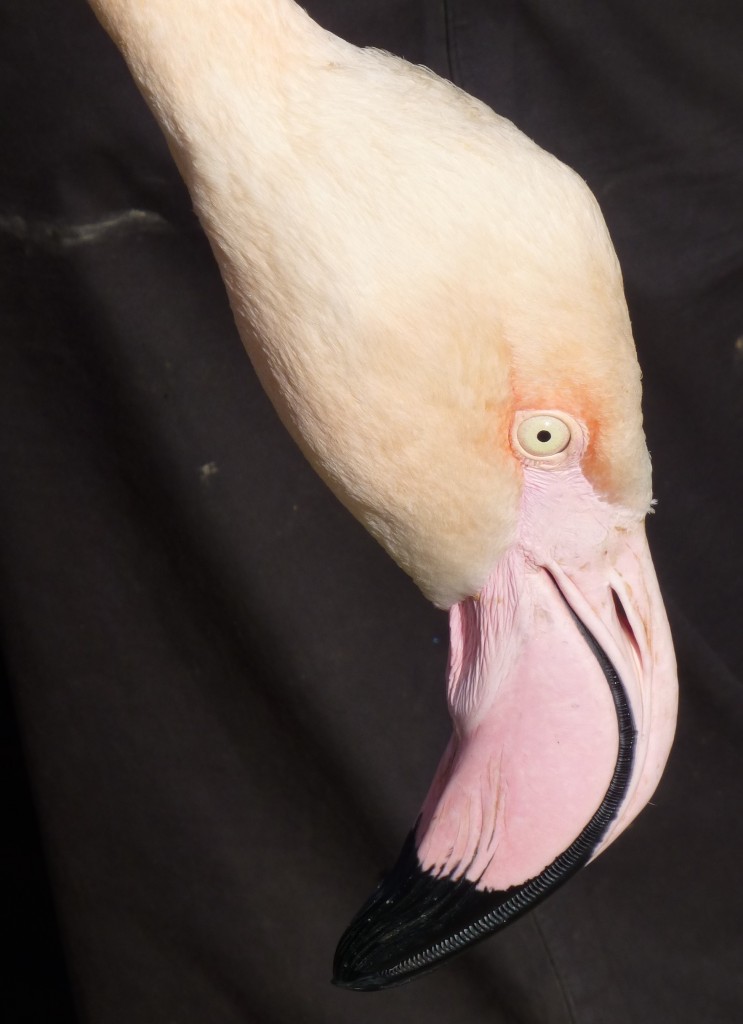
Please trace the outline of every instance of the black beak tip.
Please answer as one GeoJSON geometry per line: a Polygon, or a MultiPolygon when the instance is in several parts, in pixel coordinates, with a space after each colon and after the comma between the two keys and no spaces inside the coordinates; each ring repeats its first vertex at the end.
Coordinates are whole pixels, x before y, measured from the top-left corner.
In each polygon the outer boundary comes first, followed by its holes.
{"type": "Polygon", "coordinates": [[[374,925],[378,922],[356,918],[341,939],[334,959],[332,984],[339,988],[361,992],[377,991],[406,984],[416,972],[398,971],[402,959],[398,943],[388,935],[370,937],[370,929],[374,934],[374,925]]]}
{"type": "Polygon", "coordinates": [[[382,976],[373,974],[368,975],[355,971],[353,965],[339,965],[334,970],[334,975],[331,980],[332,984],[338,988],[355,991],[377,991],[390,985],[382,976]]]}
{"type": "Polygon", "coordinates": [[[353,919],[339,941],[334,960],[332,983],[338,987],[356,991],[374,991],[398,985],[410,979],[408,971],[398,969],[409,953],[410,931],[415,932],[421,909],[420,902],[415,895],[417,888],[416,883],[423,875],[417,860],[414,835],[411,831],[395,867],[379,885],[353,919]]]}
{"type": "Polygon", "coordinates": [[[430,970],[440,961],[456,954],[478,937],[470,930],[465,939],[457,933],[474,922],[492,903],[493,895],[480,892],[472,882],[440,879],[422,869],[417,859],[414,833],[410,833],[395,866],[356,915],[339,942],[334,961],[333,984],[339,987],[359,991],[372,991],[399,986],[430,970]]]}
{"type": "Polygon", "coordinates": [[[339,988],[357,991],[365,991],[379,987],[373,983],[375,979],[369,976],[370,973],[348,947],[349,943],[349,929],[344,934],[340,941],[334,958],[332,984],[339,988]]]}
{"type": "Polygon", "coordinates": [[[389,986],[393,981],[385,976],[384,969],[388,954],[383,945],[368,941],[368,935],[363,918],[358,915],[341,938],[334,958],[332,984],[340,988],[356,991],[375,991],[389,986]]]}

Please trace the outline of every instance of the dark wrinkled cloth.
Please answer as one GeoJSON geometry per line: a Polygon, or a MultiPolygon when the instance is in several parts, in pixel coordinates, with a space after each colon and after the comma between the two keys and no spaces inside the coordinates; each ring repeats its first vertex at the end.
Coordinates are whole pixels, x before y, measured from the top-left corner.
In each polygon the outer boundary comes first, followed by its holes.
{"type": "Polygon", "coordinates": [[[281,428],[240,346],[216,268],[162,139],[112,45],[80,0],[3,1],[0,54],[3,101],[0,189],[0,466],[0,617],[8,691],[2,736],[9,800],[3,849],[10,946],[0,998],[2,1020],[37,1024],[378,1024],[733,1024],[743,1019],[743,827],[739,813],[743,777],[743,664],[740,621],[743,374],[743,6],[736,0],[564,0],[310,1],[310,14],[352,42],[382,46],[446,75],[493,106],[586,178],[602,205],[620,257],[645,384],[645,408],[658,508],[648,530],[677,645],[681,686],[680,729],[669,767],[652,805],[609,851],[535,912],[431,976],[374,997],[333,989],[329,981],[334,944],[411,825],[448,733],[444,694],[446,623],[326,491],[281,428]]]}

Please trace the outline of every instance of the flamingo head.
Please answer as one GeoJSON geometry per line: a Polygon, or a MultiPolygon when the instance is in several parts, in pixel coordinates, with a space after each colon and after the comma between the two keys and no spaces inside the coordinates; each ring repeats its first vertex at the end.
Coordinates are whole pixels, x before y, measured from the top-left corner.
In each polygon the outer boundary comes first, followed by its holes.
{"type": "MultiPolygon", "coordinates": [[[[225,202],[219,178],[196,194],[253,364],[285,424],[328,484],[434,603],[450,610],[449,702],[454,733],[398,864],[355,917],[337,949],[335,981],[350,988],[379,988],[409,979],[501,927],[540,900],[616,838],[651,797],[667,758],[675,722],[676,675],[668,627],[644,535],[644,519],[651,506],[650,464],[642,427],[640,377],[618,263],[597,204],[582,180],[505,121],[434,76],[391,59],[355,53],[313,81],[314,104],[333,113],[287,155],[286,187],[256,225],[256,196],[225,202]]],[[[299,108],[299,120],[311,124],[314,111],[299,108]]],[[[228,146],[240,137],[238,120],[228,146]]]]}
{"type": "MultiPolygon", "coordinates": [[[[408,237],[399,242],[409,273],[389,274],[382,294],[373,281],[360,333],[369,340],[344,384],[359,396],[358,406],[332,438],[357,436],[355,455],[316,459],[338,493],[437,605],[451,609],[448,694],[454,732],[398,863],[357,914],[338,945],[335,983],[360,990],[381,988],[408,980],[499,929],[542,899],[615,840],[647,803],[659,780],[672,742],[676,709],[676,671],[669,630],[645,536],[644,520],[651,507],[650,464],[642,428],[640,376],[617,261],[593,197],[576,175],[500,124],[492,182],[472,174],[450,200],[440,197],[428,211],[440,236],[412,258],[408,237]]],[[[338,396],[331,419],[349,403],[338,396]]]]}
{"type": "Polygon", "coordinates": [[[676,680],[670,636],[643,530],[651,503],[650,466],[642,428],[640,377],[618,263],[596,202],[580,178],[487,108],[430,73],[378,52],[357,50],[317,28],[295,5],[93,2],[123,52],[166,135],[221,268],[243,341],[279,415],[322,477],[430,599],[451,612],[448,693],[454,733],[398,863],[354,919],[338,947],[334,978],[339,985],[370,990],[405,981],[486,936],[535,904],[615,839],[648,801],[661,775],[674,729],[676,680]]]}

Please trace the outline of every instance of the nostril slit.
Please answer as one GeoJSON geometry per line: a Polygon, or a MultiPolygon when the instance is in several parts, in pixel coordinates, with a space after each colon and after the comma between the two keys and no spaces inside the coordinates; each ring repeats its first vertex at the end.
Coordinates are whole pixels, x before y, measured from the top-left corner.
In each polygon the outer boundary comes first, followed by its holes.
{"type": "Polygon", "coordinates": [[[620,597],[612,586],[611,591],[616,615],[623,632],[630,644],[641,667],[643,662],[641,649],[634,631],[630,623],[620,597]]]}

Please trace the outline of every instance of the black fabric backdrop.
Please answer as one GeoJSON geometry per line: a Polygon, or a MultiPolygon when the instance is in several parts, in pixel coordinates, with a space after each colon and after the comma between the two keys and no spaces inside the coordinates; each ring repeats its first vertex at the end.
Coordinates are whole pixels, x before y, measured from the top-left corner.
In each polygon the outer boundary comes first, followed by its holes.
{"type": "Polygon", "coordinates": [[[364,0],[308,3],[318,21],[357,43],[378,45],[435,68],[485,100],[586,177],[601,202],[622,262],[645,383],[646,422],[659,504],[649,532],[677,643],[682,692],[678,740],[654,803],[620,841],[544,906],[439,972],[403,988],[372,996],[336,990],[328,984],[335,940],[397,850],[415,814],[448,733],[443,686],[447,625],[317,481],[280,427],[241,349],[215,267],[166,148],[114,49],[81,0],[3,0],[0,8],[2,325],[0,339],[0,610],[8,691],[3,730],[7,814],[3,854],[7,936],[0,1010],[8,1024],[207,1024],[323,1022],[461,1024],[732,1024],[743,1020],[743,828],[740,811],[743,752],[740,561],[743,427],[743,7],[738,0],[364,0]]]}

